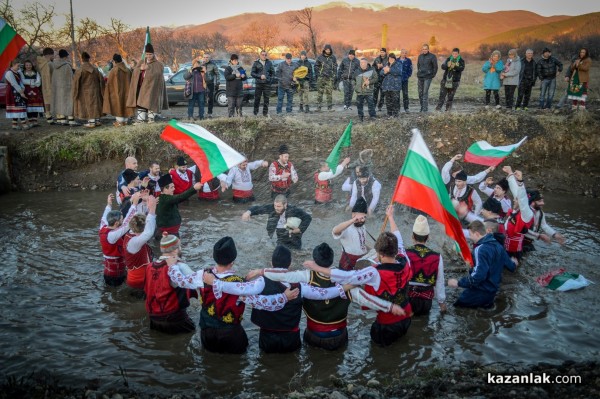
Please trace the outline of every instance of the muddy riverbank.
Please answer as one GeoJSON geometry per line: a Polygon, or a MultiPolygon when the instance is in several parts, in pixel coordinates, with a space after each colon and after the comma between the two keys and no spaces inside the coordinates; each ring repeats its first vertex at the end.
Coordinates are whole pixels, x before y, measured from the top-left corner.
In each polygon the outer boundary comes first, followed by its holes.
{"type": "MultiPolygon", "coordinates": [[[[530,181],[528,186],[595,197],[600,193],[600,110],[575,113],[566,112],[546,113],[539,111],[520,112],[492,111],[473,106],[465,106],[456,113],[403,114],[396,120],[378,119],[372,122],[355,123],[353,129],[353,145],[347,154],[354,158],[363,148],[373,148],[375,152],[375,172],[380,180],[394,182],[402,165],[413,126],[421,130],[439,166],[456,153],[462,153],[476,140],[486,140],[496,146],[514,143],[528,135],[529,140],[508,163],[523,170],[530,181]]],[[[165,122],[142,126],[129,126],[119,130],[112,127],[110,120],[104,120],[106,126],[92,130],[51,126],[43,126],[24,132],[10,132],[5,122],[0,127],[0,144],[9,147],[9,165],[14,189],[21,191],[73,190],[104,189],[113,186],[116,174],[122,167],[123,159],[129,155],[137,156],[141,171],[150,160],[159,160],[163,170],[167,170],[179,152],[159,138],[165,122]]],[[[304,191],[312,189],[312,176],[319,160],[325,158],[351,118],[357,121],[354,112],[337,111],[332,113],[303,114],[267,119],[250,116],[240,119],[214,118],[201,124],[252,159],[275,159],[278,145],[287,142],[291,149],[291,159],[299,170],[301,181],[297,188],[304,191]]],[[[176,107],[164,114],[166,118],[183,118],[185,107],[176,107]]],[[[479,171],[479,165],[465,164],[466,171],[479,171]]]]}

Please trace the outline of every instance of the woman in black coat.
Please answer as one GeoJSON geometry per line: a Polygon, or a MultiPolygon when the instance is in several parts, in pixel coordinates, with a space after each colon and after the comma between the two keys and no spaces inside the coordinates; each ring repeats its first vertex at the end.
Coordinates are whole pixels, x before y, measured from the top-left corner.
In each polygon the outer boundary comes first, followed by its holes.
{"type": "Polygon", "coordinates": [[[226,94],[228,102],[228,116],[233,117],[235,112],[238,116],[242,116],[243,85],[243,81],[247,80],[246,72],[239,64],[238,56],[235,54],[231,54],[229,65],[224,70],[224,75],[226,82],[226,94]]]}

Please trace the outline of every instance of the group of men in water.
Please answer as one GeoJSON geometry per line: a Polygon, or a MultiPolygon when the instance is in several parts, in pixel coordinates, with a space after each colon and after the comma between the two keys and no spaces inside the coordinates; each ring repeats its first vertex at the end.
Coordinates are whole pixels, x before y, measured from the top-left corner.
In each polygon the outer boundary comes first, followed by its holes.
{"type": "MultiPolygon", "coordinates": [[[[302,311],[307,315],[304,343],[330,350],[338,349],[348,342],[347,319],[350,302],[378,313],[370,332],[373,341],[383,347],[391,344],[407,333],[413,316],[428,315],[435,298],[442,312],[446,311],[444,264],[441,254],[428,247],[430,228],[427,217],[420,215],[414,220],[410,247],[406,248],[395,220],[393,205],[384,210],[391,229],[375,238],[365,228],[365,222],[377,209],[381,185],[372,175],[371,150],[363,150],[355,163],[345,158],[333,172],[325,162],[314,175],[316,205],[332,201],[331,180],[350,168],[350,175],[342,187],[351,193],[348,207],[350,218],[332,228],[332,238],[340,241],[342,251],[337,268],[333,267],[335,251],[325,242],[313,248],[312,259],[303,263],[305,270],[289,271],[293,250],[302,248],[302,236],[312,221],[311,214],[287,202],[291,186],[300,180],[290,160],[288,147],[282,144],[277,161],[270,163],[261,160],[244,162],[203,185],[198,167],[188,167],[182,156],[169,172],[161,176],[159,163],[151,162],[147,171],[138,174],[136,159],[127,157],[125,170],[119,175],[116,194],[109,194],[99,233],[104,260],[104,278],[107,285],[116,286],[125,282],[131,288],[144,293],[151,328],[168,333],[192,332],[196,327],[187,313],[190,297],[197,297],[202,305],[200,316],[201,341],[205,349],[216,352],[243,353],[249,342],[241,323],[246,304],[252,307],[251,321],[260,327],[259,347],[267,353],[296,351],[301,345],[299,325],[302,311]],[[276,233],[277,241],[270,267],[250,271],[245,277],[237,275],[234,267],[238,252],[233,237],[223,237],[213,247],[214,266],[195,271],[183,262],[179,232],[181,221],[178,205],[195,194],[206,200],[219,199],[219,193],[232,186],[234,202],[254,201],[251,171],[268,165],[273,203],[250,207],[242,216],[243,221],[262,214],[268,214],[267,231],[271,238],[276,233]],[[153,237],[160,241],[160,256],[155,257],[149,243],[153,237]],[[111,210],[114,199],[120,201],[120,210],[111,210]],[[375,243],[372,250],[367,243],[369,236],[375,243]]],[[[522,172],[504,166],[506,177],[496,181],[486,177],[494,167],[470,177],[462,169],[452,170],[461,155],[456,155],[440,170],[457,213],[465,225],[464,234],[473,244],[474,264],[464,278],[448,280],[447,286],[464,288],[454,306],[491,308],[500,286],[504,267],[514,272],[524,252],[532,249],[535,240],[564,242],[564,237],[547,225],[543,211],[544,199],[538,190],[526,191],[522,172]],[[478,183],[487,200],[483,202],[473,185],[478,183]]]]}

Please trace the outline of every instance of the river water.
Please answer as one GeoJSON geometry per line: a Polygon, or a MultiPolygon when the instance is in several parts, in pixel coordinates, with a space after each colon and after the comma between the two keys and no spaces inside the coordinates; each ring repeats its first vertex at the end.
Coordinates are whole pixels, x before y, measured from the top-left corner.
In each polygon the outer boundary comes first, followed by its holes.
{"type": "MultiPolygon", "coordinates": [[[[245,392],[281,393],[327,382],[331,374],[356,383],[375,377],[382,381],[391,376],[406,376],[416,367],[451,366],[464,361],[526,363],[597,359],[599,355],[600,321],[598,314],[600,298],[596,284],[574,292],[558,293],[539,286],[534,277],[557,267],[584,274],[591,281],[600,281],[597,259],[600,255],[600,214],[597,200],[555,194],[546,196],[547,221],[567,237],[566,246],[539,244],[538,249],[515,274],[506,272],[494,310],[466,310],[449,307],[449,312],[443,316],[435,303],[429,318],[415,318],[407,336],[393,346],[383,349],[370,343],[369,328],[375,314],[351,306],[349,321],[350,344],[346,350],[332,353],[304,346],[297,354],[265,355],[258,348],[258,330],[250,321],[247,309],[244,324],[251,344],[245,355],[222,355],[209,353],[202,348],[198,334],[171,336],[151,331],[142,300],[133,296],[126,287],[112,288],[104,286],[97,229],[107,192],[85,192],[17,193],[0,197],[0,251],[4,260],[0,273],[0,362],[3,374],[22,376],[33,370],[50,370],[70,384],[84,384],[92,381],[105,389],[121,386],[126,380],[133,389],[163,393],[205,389],[223,395],[245,392]]],[[[225,201],[207,204],[194,200],[180,208],[184,219],[182,234],[184,258],[196,270],[212,263],[212,244],[225,235],[233,235],[238,247],[237,269],[242,272],[267,265],[274,243],[266,234],[266,216],[244,223],[239,219],[246,207],[225,201]]],[[[339,257],[340,246],[331,237],[331,227],[347,218],[342,204],[316,208],[306,198],[297,204],[312,212],[313,222],[304,237],[304,248],[311,248],[323,241],[330,243],[339,257]]],[[[415,215],[400,209],[397,216],[403,237],[408,238],[415,215]]],[[[451,247],[442,236],[439,226],[432,228],[433,248],[451,247]]],[[[446,258],[447,277],[461,277],[460,265],[446,258]]],[[[382,214],[367,221],[367,228],[375,235],[380,230],[382,214]]],[[[311,255],[307,249],[293,253],[295,268],[311,255]]],[[[199,315],[199,303],[194,299],[188,312],[197,323],[199,315]]],[[[458,297],[458,290],[447,289],[448,304],[458,297]]]]}

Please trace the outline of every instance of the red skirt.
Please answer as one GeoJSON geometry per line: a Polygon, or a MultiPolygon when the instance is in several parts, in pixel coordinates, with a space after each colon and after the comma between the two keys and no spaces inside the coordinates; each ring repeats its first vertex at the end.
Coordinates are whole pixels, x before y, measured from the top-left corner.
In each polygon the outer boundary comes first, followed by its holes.
{"type": "Polygon", "coordinates": [[[32,87],[28,85],[25,85],[25,93],[27,97],[27,112],[45,112],[44,106],[44,102],[41,87],[32,87]]]}
{"type": "Polygon", "coordinates": [[[21,96],[19,92],[14,89],[11,84],[7,84],[6,93],[6,118],[16,119],[17,118],[27,118],[27,109],[26,100],[21,96]]]}
{"type": "Polygon", "coordinates": [[[204,200],[210,201],[214,201],[219,199],[219,190],[215,190],[210,192],[199,191],[198,194],[198,198],[204,200]]]}

